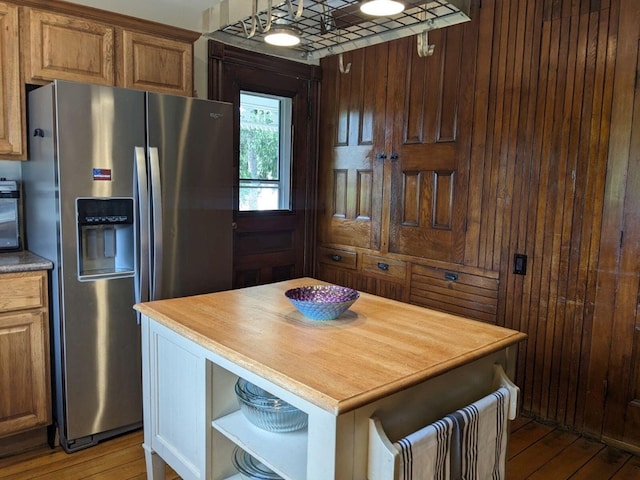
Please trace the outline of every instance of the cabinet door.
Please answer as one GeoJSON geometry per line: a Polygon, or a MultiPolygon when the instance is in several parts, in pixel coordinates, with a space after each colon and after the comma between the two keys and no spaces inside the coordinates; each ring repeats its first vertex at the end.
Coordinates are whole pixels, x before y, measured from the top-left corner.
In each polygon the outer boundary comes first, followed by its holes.
{"type": "Polygon", "coordinates": [[[25,8],[24,13],[25,27],[28,31],[24,48],[25,78],[28,83],[41,83],[48,80],[58,79],[109,85],[114,85],[115,78],[113,57],[114,51],[114,28],[108,25],[65,15],[25,8]]]}
{"type": "Polygon", "coordinates": [[[466,215],[467,179],[472,103],[465,93],[473,90],[475,51],[474,25],[464,24],[430,32],[429,41],[435,45],[435,54],[420,58],[417,53],[415,36],[391,42],[390,51],[388,106],[394,110],[388,113],[388,130],[393,130],[393,143],[390,156],[390,205],[389,252],[459,263],[463,261],[464,229],[466,215]]]}
{"type": "Polygon", "coordinates": [[[23,431],[50,423],[49,365],[48,334],[48,318],[45,310],[30,310],[21,312],[0,314],[0,437],[23,431]]]}
{"type": "Polygon", "coordinates": [[[22,89],[20,79],[19,56],[18,23],[18,10],[16,6],[0,3],[0,72],[0,112],[0,154],[19,155],[24,153],[22,130],[22,89]]]}
{"type": "MultiPolygon", "coordinates": [[[[208,397],[206,393],[207,383],[205,359],[201,355],[201,350],[185,338],[143,315],[142,324],[143,404],[144,404],[145,448],[148,452],[152,451],[168,462],[182,478],[202,479],[207,477],[207,441],[209,437],[210,421],[207,405],[208,397]]],[[[159,465],[158,458],[155,454],[148,456],[148,460],[154,458],[155,463],[159,465]]]]}
{"type": "Polygon", "coordinates": [[[192,66],[193,60],[193,46],[188,43],[125,30],[122,37],[122,45],[123,53],[121,57],[122,63],[119,67],[119,77],[118,82],[120,86],[164,93],[192,96],[193,90],[192,66]]]}
{"type": "Polygon", "coordinates": [[[341,244],[379,250],[381,236],[382,194],[385,142],[384,126],[388,48],[386,43],[344,54],[344,65],[350,65],[349,73],[340,73],[336,56],[322,60],[323,72],[321,126],[322,145],[319,181],[320,202],[319,233],[320,242],[341,244]]]}

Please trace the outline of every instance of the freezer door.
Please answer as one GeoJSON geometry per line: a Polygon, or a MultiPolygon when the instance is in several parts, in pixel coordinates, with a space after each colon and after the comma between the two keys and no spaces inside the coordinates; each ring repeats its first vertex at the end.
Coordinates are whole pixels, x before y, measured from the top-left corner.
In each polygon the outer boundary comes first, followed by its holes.
{"type": "Polygon", "coordinates": [[[140,424],[142,418],[141,397],[140,334],[134,310],[134,277],[78,281],[78,234],[76,214],[77,197],[133,198],[134,170],[134,148],[145,145],[145,110],[144,93],[135,91],[101,86],[58,82],[56,86],[56,103],[58,188],[60,223],[58,243],[60,251],[59,275],[61,280],[57,294],[60,302],[60,324],[62,344],[57,346],[57,354],[62,355],[63,376],[57,386],[60,416],[66,416],[61,432],[70,444],[69,449],[75,448],[76,444],[94,440],[81,438],[140,424]]]}
{"type": "Polygon", "coordinates": [[[148,93],[147,117],[152,201],[152,229],[155,233],[151,250],[151,260],[153,272],[151,284],[152,299],[170,298],[230,289],[232,273],[232,136],[233,117],[231,104],[182,97],[148,93]]]}

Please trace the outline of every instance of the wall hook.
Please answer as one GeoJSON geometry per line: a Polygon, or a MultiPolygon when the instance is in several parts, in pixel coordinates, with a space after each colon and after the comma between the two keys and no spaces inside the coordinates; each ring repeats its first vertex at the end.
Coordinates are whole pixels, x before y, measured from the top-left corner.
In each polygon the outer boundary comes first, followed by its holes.
{"type": "Polygon", "coordinates": [[[434,52],[435,48],[435,44],[429,44],[428,37],[428,29],[417,35],[417,52],[419,57],[432,56],[434,52]]]}
{"type": "Polygon", "coordinates": [[[340,73],[344,74],[348,74],[350,71],[351,66],[351,62],[349,62],[345,68],[344,64],[343,55],[342,53],[339,53],[338,57],[339,67],[340,73]]]}

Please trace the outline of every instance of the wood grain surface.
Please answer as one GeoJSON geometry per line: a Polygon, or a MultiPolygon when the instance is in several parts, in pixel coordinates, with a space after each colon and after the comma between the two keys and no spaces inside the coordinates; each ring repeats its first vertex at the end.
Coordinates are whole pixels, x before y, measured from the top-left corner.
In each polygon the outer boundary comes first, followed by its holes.
{"type": "Polygon", "coordinates": [[[251,371],[265,377],[326,410],[336,414],[350,410],[517,343],[527,337],[519,332],[363,293],[353,306],[338,319],[329,321],[315,321],[306,318],[291,305],[283,293],[289,288],[323,283],[310,277],[266,285],[210,294],[138,304],[134,308],[193,341],[251,371]]]}

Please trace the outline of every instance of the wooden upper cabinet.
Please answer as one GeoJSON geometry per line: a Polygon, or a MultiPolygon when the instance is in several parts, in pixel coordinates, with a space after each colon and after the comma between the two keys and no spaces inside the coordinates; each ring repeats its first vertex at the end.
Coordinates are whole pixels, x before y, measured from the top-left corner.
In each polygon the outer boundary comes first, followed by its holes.
{"type": "Polygon", "coordinates": [[[190,96],[193,94],[193,76],[192,69],[193,49],[192,44],[142,33],[124,30],[122,36],[122,48],[123,52],[120,58],[122,63],[119,67],[119,85],[124,87],[190,96]]]}
{"type": "Polygon", "coordinates": [[[29,83],[41,83],[55,79],[59,79],[108,85],[115,85],[114,49],[115,45],[115,28],[109,25],[76,17],[24,7],[23,14],[25,37],[24,55],[25,81],[29,83]]]}
{"type": "Polygon", "coordinates": [[[321,153],[319,240],[321,244],[337,244],[455,263],[463,262],[472,104],[466,92],[473,87],[475,52],[474,25],[468,23],[430,32],[429,41],[435,45],[434,56],[418,57],[415,36],[409,37],[344,54],[343,64],[352,63],[349,73],[340,73],[337,58],[323,59],[323,96],[321,117],[324,136],[321,153]]]}
{"type": "Polygon", "coordinates": [[[0,155],[22,156],[25,151],[24,146],[25,142],[22,129],[23,119],[22,103],[23,93],[20,76],[19,48],[18,7],[4,3],[0,3],[0,66],[2,73],[0,80],[0,155]]]}
{"type": "Polygon", "coordinates": [[[435,47],[433,56],[419,57],[416,48],[416,39],[412,37],[393,42],[390,47],[390,57],[394,61],[390,65],[388,101],[392,111],[387,116],[387,132],[392,132],[389,168],[390,172],[388,188],[390,203],[389,252],[422,257],[453,263],[462,263],[464,258],[464,241],[471,132],[472,103],[464,93],[473,89],[476,41],[472,39],[474,23],[467,23],[430,32],[429,40],[435,47]]]}
{"type": "Polygon", "coordinates": [[[142,20],[60,0],[17,0],[13,2],[0,2],[0,159],[26,159],[26,112],[24,84],[44,84],[57,79],[95,84],[126,87],[189,96],[193,96],[193,42],[201,35],[197,32],[142,20]]]}
{"type": "Polygon", "coordinates": [[[48,10],[26,7],[22,8],[23,65],[25,82],[39,84],[56,79],[125,87],[158,92],[193,96],[193,50],[192,41],[163,35],[168,28],[159,25],[159,34],[145,33],[134,29],[152,28],[140,21],[132,25],[111,23],[107,15],[103,23],[94,19],[95,11],[86,12],[93,16],[83,17],[81,9],[78,16],[48,10]]]}
{"type": "Polygon", "coordinates": [[[322,140],[319,182],[320,200],[319,237],[320,243],[335,243],[376,250],[380,249],[385,142],[385,108],[388,48],[386,43],[344,54],[344,65],[350,65],[349,73],[340,73],[337,57],[330,57],[322,61],[323,76],[322,87],[323,96],[321,116],[322,140]]]}

